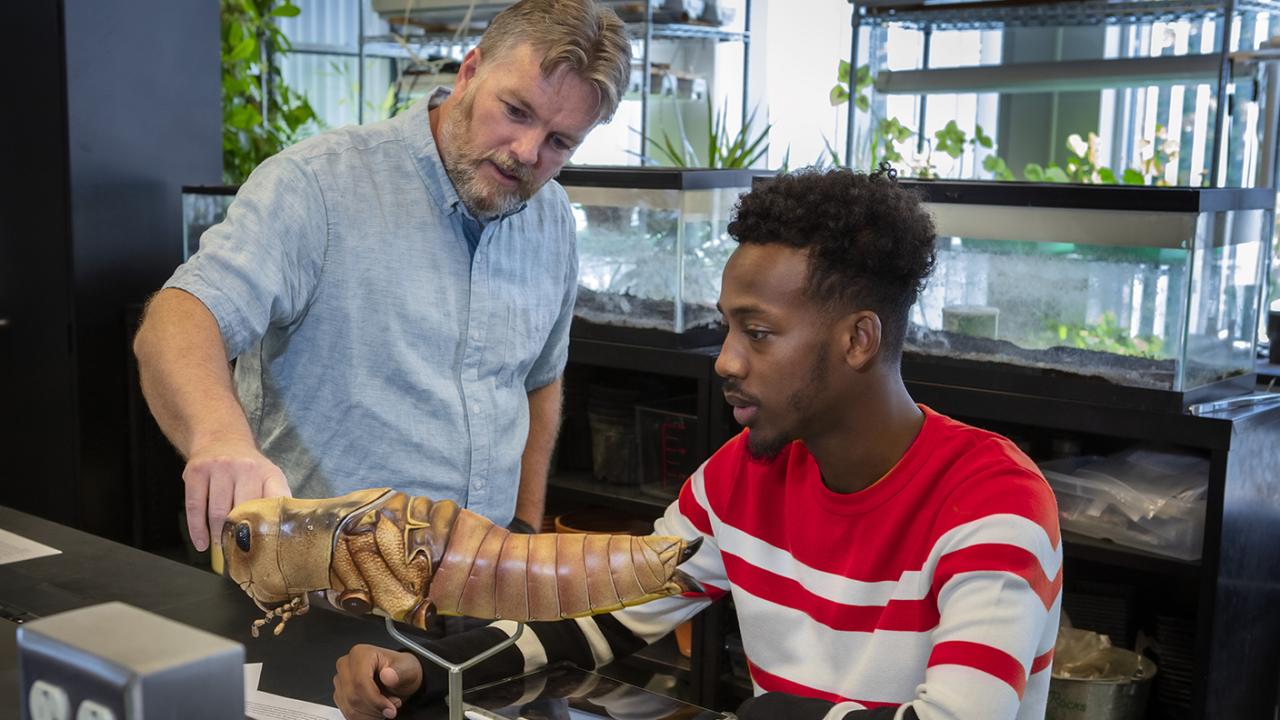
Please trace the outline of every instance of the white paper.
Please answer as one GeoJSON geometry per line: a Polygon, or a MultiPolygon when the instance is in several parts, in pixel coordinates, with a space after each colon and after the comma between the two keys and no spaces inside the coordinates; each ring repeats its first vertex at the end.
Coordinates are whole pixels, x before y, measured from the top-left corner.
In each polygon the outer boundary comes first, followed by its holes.
{"type": "Polygon", "coordinates": [[[343,720],[342,714],[336,708],[298,700],[257,690],[262,670],[262,663],[246,663],[244,667],[245,699],[245,716],[257,720],[343,720]]]}
{"type": "Polygon", "coordinates": [[[0,529],[0,565],[53,555],[60,554],[61,551],[7,531],[0,529]]]}
{"type": "Polygon", "coordinates": [[[247,694],[245,711],[246,717],[256,720],[343,720],[343,715],[336,708],[298,700],[256,690],[247,694]]]}
{"type": "Polygon", "coordinates": [[[262,663],[246,663],[244,666],[244,678],[246,699],[257,690],[260,679],[262,667],[262,663]]]}

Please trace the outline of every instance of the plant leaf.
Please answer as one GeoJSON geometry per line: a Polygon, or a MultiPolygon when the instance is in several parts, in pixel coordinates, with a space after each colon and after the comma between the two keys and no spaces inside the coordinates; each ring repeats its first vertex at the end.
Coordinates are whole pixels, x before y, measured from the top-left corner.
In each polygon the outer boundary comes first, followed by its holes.
{"type": "Polygon", "coordinates": [[[848,84],[850,81],[850,63],[846,60],[840,60],[838,65],[837,80],[841,83],[848,84]]]}
{"type": "Polygon", "coordinates": [[[859,90],[868,87],[872,84],[872,79],[869,64],[859,66],[855,74],[855,80],[854,87],[859,90]]]}
{"type": "Polygon", "coordinates": [[[858,95],[855,100],[855,106],[860,110],[864,112],[868,112],[870,108],[870,105],[868,97],[864,95],[858,95]]]}
{"type": "Polygon", "coordinates": [[[273,9],[270,14],[271,16],[278,17],[295,17],[301,13],[301,9],[295,5],[287,3],[273,9]]]}
{"type": "Polygon", "coordinates": [[[1045,179],[1051,182],[1065,183],[1070,182],[1070,180],[1066,173],[1059,167],[1055,165],[1050,165],[1045,171],[1045,179]]]}
{"type": "Polygon", "coordinates": [[[1133,168],[1129,168],[1124,171],[1122,178],[1123,183],[1129,185],[1145,185],[1146,183],[1145,178],[1141,172],[1133,168]]]}
{"type": "Polygon", "coordinates": [[[247,59],[253,56],[257,50],[257,43],[256,39],[253,35],[249,35],[236,45],[231,52],[226,58],[226,62],[239,62],[247,59]]]}
{"type": "Polygon", "coordinates": [[[1043,167],[1036,163],[1028,163],[1024,168],[1024,175],[1030,182],[1044,182],[1045,173],[1043,167]]]}
{"type": "Polygon", "coordinates": [[[848,90],[842,85],[837,84],[831,88],[829,95],[829,99],[831,106],[838,106],[848,101],[850,97],[848,90]]]}
{"type": "Polygon", "coordinates": [[[1098,175],[1102,183],[1109,184],[1117,184],[1117,179],[1113,170],[1109,168],[1104,167],[1098,169],[1098,175]]]}

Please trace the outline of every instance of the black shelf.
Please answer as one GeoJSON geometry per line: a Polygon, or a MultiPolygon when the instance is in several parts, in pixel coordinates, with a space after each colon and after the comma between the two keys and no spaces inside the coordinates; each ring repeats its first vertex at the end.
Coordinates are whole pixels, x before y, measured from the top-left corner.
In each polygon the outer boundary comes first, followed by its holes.
{"type": "Polygon", "coordinates": [[[576,473],[556,473],[549,478],[549,489],[555,496],[556,500],[570,503],[592,505],[603,505],[628,512],[656,516],[662,512],[675,498],[665,499],[659,496],[644,492],[639,485],[615,485],[599,482],[586,472],[576,473]]]}
{"type": "Polygon", "coordinates": [[[1191,448],[1222,450],[1230,447],[1234,421],[1239,415],[1195,416],[1046,398],[1038,396],[916,381],[907,376],[906,385],[915,400],[947,415],[1124,438],[1141,441],[1176,444],[1191,448]]]}
{"type": "Polygon", "coordinates": [[[1070,531],[1062,530],[1063,553],[1067,560],[1075,559],[1153,574],[1170,575],[1187,578],[1197,578],[1201,572],[1201,563],[1197,560],[1184,560],[1116,544],[1110,541],[1092,538],[1070,531]]]}
{"type": "Polygon", "coordinates": [[[1008,206],[1119,210],[1155,212],[1209,212],[1248,209],[1269,209],[1275,206],[1275,193],[1267,188],[1223,188],[1159,187],[1087,184],[983,181],[942,181],[905,179],[900,182],[922,194],[927,202],[1008,206]]]}
{"type": "Polygon", "coordinates": [[[651,347],[573,337],[570,343],[568,362],[620,370],[646,372],[701,380],[706,379],[709,366],[718,354],[719,346],[685,349],[651,347]]]}

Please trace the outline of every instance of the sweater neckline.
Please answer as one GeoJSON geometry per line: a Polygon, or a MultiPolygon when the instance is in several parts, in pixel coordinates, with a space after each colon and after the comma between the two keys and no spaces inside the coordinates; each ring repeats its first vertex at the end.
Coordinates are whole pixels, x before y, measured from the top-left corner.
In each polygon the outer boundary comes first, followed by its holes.
{"type": "Polygon", "coordinates": [[[920,430],[904,454],[893,467],[869,487],[853,493],[840,493],[830,489],[824,484],[821,471],[815,459],[804,445],[803,457],[799,459],[808,466],[802,474],[805,489],[818,506],[832,513],[843,515],[852,515],[866,513],[881,507],[914,481],[919,467],[927,461],[927,448],[938,424],[942,421],[942,417],[924,405],[916,404],[924,414],[924,420],[920,430]]]}

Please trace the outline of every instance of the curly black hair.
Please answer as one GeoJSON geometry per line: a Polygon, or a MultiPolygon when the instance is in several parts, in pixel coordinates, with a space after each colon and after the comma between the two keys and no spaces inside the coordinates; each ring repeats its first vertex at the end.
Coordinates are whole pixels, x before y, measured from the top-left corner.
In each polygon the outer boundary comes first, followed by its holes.
{"type": "Polygon", "coordinates": [[[809,251],[809,295],[826,309],[841,313],[865,308],[878,314],[882,327],[881,350],[896,359],[900,355],[907,328],[908,315],[935,263],[935,225],[915,192],[896,183],[896,172],[885,163],[880,170],[867,175],[844,168],[825,171],[807,168],[762,182],[739,199],[727,232],[740,243],[778,243],[809,251]]]}

